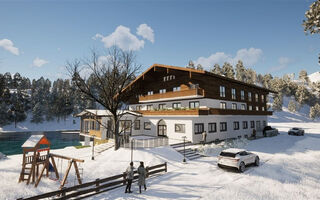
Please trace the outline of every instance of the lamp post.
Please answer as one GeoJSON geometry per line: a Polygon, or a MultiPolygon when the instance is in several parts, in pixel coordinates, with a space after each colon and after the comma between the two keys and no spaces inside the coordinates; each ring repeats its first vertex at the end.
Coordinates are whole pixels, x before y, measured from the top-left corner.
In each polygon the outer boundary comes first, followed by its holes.
{"type": "Polygon", "coordinates": [[[90,159],[94,160],[94,138],[95,136],[93,134],[93,139],[92,152],[92,158],[90,159]]]}
{"type": "Polygon", "coordinates": [[[184,148],[184,154],[183,163],[186,163],[185,152],[185,142],[186,136],[181,137],[183,138],[184,148]]]}
{"type": "Polygon", "coordinates": [[[131,162],[133,162],[133,150],[134,140],[132,137],[131,142],[131,162]]]}

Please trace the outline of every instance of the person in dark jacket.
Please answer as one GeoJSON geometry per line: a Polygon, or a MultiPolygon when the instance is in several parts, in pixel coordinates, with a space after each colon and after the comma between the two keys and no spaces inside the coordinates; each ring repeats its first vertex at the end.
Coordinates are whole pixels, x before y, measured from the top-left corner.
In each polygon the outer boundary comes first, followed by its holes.
{"type": "Polygon", "coordinates": [[[145,191],[146,190],[146,188],[147,190],[145,181],[147,174],[147,172],[145,168],[144,167],[144,163],[142,162],[140,162],[140,166],[138,167],[137,171],[139,175],[138,183],[139,187],[139,191],[141,194],[141,186],[144,186],[145,191]]]}
{"type": "Polygon", "coordinates": [[[134,177],[134,171],[133,162],[130,162],[130,166],[127,168],[125,174],[126,172],[127,187],[126,185],[125,193],[132,193],[131,188],[132,181],[134,177]]]}

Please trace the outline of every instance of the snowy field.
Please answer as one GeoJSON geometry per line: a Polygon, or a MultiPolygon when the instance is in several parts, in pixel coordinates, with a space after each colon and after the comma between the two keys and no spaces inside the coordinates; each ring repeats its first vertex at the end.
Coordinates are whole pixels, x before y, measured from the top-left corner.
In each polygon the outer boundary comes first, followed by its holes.
{"type": "MultiPolygon", "coordinates": [[[[225,170],[217,168],[217,159],[214,153],[209,157],[202,158],[182,164],[182,156],[170,147],[165,147],[134,151],[134,159],[136,168],[139,161],[144,161],[147,166],[168,162],[168,173],[161,176],[151,178],[147,180],[148,191],[139,194],[137,185],[133,184],[133,194],[124,194],[124,187],[92,197],[91,199],[213,199],[241,199],[245,200],[270,199],[288,199],[292,200],[311,199],[320,199],[320,123],[271,123],[282,132],[278,137],[264,138],[246,142],[241,144],[247,149],[258,154],[261,159],[261,167],[249,167],[245,173],[240,174],[233,170],[225,170]],[[293,126],[305,128],[306,136],[288,136],[286,131],[293,126]]],[[[125,170],[130,160],[130,151],[125,149],[115,151],[111,149],[96,156],[95,160],[91,162],[91,148],[77,149],[69,147],[61,150],[53,150],[54,153],[85,159],[85,163],[80,165],[84,170],[83,174],[84,182],[121,173],[125,170]]],[[[15,155],[0,161],[0,199],[13,199],[30,196],[54,190],[60,186],[58,182],[46,178],[42,179],[38,188],[18,182],[22,159],[22,155],[15,155]]],[[[67,186],[72,186],[75,182],[74,171],[71,171],[67,186]]],[[[59,169],[66,169],[67,162],[56,161],[59,169]]],[[[212,145],[205,145],[205,149],[216,149],[219,147],[212,145]]]]}

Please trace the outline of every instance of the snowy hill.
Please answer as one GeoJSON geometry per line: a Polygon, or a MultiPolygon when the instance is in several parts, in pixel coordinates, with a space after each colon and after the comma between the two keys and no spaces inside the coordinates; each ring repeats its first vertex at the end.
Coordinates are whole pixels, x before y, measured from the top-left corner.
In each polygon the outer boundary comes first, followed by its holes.
{"type": "Polygon", "coordinates": [[[310,81],[313,82],[320,82],[320,71],[319,71],[317,72],[316,72],[312,74],[311,74],[308,76],[310,81]]]}
{"type": "Polygon", "coordinates": [[[283,99],[283,104],[282,111],[274,111],[272,116],[268,117],[268,121],[272,123],[275,122],[275,123],[284,122],[320,122],[320,119],[317,119],[313,120],[309,118],[310,107],[307,105],[305,105],[296,112],[290,112],[288,109],[288,105],[291,98],[286,96],[283,99]]]}
{"type": "Polygon", "coordinates": [[[60,119],[62,120],[58,121],[55,119],[51,121],[45,121],[42,123],[31,123],[31,117],[29,114],[26,120],[22,122],[18,122],[16,129],[14,123],[1,127],[0,128],[0,132],[6,132],[10,131],[17,132],[41,131],[50,131],[71,130],[76,130],[80,129],[80,120],[79,118],[75,118],[71,115],[66,118],[66,120],[60,119]]]}

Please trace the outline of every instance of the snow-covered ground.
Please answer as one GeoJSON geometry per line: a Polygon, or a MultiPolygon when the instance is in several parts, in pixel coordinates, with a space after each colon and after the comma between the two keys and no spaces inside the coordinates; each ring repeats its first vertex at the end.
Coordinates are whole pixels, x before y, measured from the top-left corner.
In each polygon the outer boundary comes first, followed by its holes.
{"type": "MultiPolygon", "coordinates": [[[[95,196],[90,199],[217,199],[243,199],[247,200],[254,199],[320,199],[320,123],[271,123],[282,132],[279,136],[242,142],[243,147],[258,154],[261,159],[261,167],[249,167],[245,173],[240,174],[233,170],[225,170],[217,168],[217,159],[214,153],[209,157],[202,158],[182,164],[182,156],[170,147],[164,147],[134,151],[134,159],[136,168],[139,161],[144,161],[147,166],[168,162],[168,173],[161,176],[151,178],[147,180],[148,190],[139,195],[136,182],[133,186],[133,194],[124,194],[124,187],[95,196]],[[286,131],[293,126],[305,128],[306,136],[288,136],[286,131]]],[[[85,163],[80,165],[84,170],[83,176],[84,182],[121,173],[125,170],[130,160],[130,150],[122,149],[116,151],[110,149],[96,156],[94,161],[91,160],[91,148],[77,149],[69,147],[61,150],[53,150],[54,153],[85,159],[85,163]]],[[[55,190],[59,187],[59,183],[46,178],[42,179],[38,188],[34,188],[32,184],[28,186],[24,183],[17,183],[21,166],[22,155],[14,155],[0,161],[0,199],[13,199],[55,190]]],[[[75,181],[74,171],[71,171],[67,186],[73,185],[75,181]]],[[[66,160],[61,167],[61,162],[57,161],[58,169],[66,169],[66,160]]],[[[203,148],[218,148],[209,145],[203,148]]]]}
{"type": "Polygon", "coordinates": [[[0,132],[7,132],[11,131],[15,132],[19,132],[40,131],[50,131],[71,130],[79,130],[80,128],[80,119],[76,118],[71,115],[66,118],[66,120],[60,119],[62,120],[57,121],[57,119],[55,119],[51,121],[45,121],[41,123],[31,123],[31,115],[29,114],[26,120],[22,122],[18,122],[16,127],[15,127],[14,123],[1,127],[0,128],[0,132]]]}
{"type": "Polygon", "coordinates": [[[308,76],[310,81],[313,82],[320,82],[320,71],[316,72],[315,72],[311,74],[308,76]]]}

